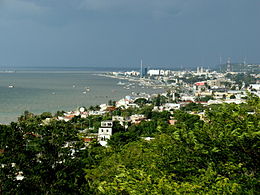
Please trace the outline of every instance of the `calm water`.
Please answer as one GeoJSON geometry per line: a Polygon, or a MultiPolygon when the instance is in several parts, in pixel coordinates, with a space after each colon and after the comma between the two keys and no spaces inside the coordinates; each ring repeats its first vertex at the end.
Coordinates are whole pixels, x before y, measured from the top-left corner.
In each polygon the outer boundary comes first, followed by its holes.
{"type": "Polygon", "coordinates": [[[0,122],[5,124],[17,120],[17,117],[21,115],[25,110],[38,114],[46,111],[54,113],[59,110],[63,110],[67,111],[74,110],[80,106],[84,106],[88,107],[91,105],[95,105],[103,103],[107,103],[109,99],[116,100],[120,99],[126,95],[129,95],[132,91],[139,92],[146,92],[150,93],[155,90],[149,89],[142,89],[136,85],[136,88],[128,90],[116,84],[120,80],[98,76],[94,74],[101,72],[85,71],[19,71],[15,73],[0,73],[0,122]],[[90,88],[90,92],[83,93],[86,87],[90,88]],[[9,85],[13,85],[15,88],[9,88],[9,85]]]}

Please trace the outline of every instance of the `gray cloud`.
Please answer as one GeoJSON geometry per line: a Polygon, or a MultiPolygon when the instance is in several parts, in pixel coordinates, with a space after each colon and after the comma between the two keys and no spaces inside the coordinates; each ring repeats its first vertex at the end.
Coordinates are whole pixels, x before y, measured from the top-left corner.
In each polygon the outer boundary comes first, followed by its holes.
{"type": "Polygon", "coordinates": [[[110,11],[127,12],[142,14],[154,14],[169,15],[178,13],[185,5],[189,0],[81,0],[78,5],[78,9],[89,10],[97,11],[102,12],[110,11]]]}
{"type": "Polygon", "coordinates": [[[46,12],[46,7],[40,6],[36,4],[36,3],[32,1],[14,0],[1,0],[0,3],[1,6],[0,7],[1,10],[10,11],[11,13],[11,10],[14,14],[17,13],[24,13],[39,14],[44,12],[45,10],[46,12]]]}
{"type": "Polygon", "coordinates": [[[25,17],[34,15],[37,16],[44,16],[48,19],[48,15],[58,15],[56,14],[64,15],[70,13],[82,12],[86,14],[91,13],[101,14],[124,15],[131,15],[152,16],[156,18],[161,18],[170,17],[179,14],[185,7],[185,5],[191,0],[72,0],[55,0],[57,1],[49,0],[0,0],[0,11],[1,9],[0,17],[4,15],[10,18],[17,16],[20,17],[25,17]]]}
{"type": "Polygon", "coordinates": [[[12,20],[16,20],[33,19],[34,17],[36,18],[42,16],[48,12],[48,8],[43,6],[41,6],[31,1],[17,0],[0,0],[0,20],[4,20],[7,21],[12,20]]]}
{"type": "Polygon", "coordinates": [[[260,0],[254,0],[176,0],[0,0],[0,64],[42,65],[91,64],[103,65],[108,64],[133,64],[141,58],[152,64],[191,64],[210,63],[218,61],[218,55],[229,56],[239,59],[248,53],[247,57],[253,61],[260,61],[259,55],[260,45],[259,39],[260,29],[258,23],[260,15],[260,0]]]}

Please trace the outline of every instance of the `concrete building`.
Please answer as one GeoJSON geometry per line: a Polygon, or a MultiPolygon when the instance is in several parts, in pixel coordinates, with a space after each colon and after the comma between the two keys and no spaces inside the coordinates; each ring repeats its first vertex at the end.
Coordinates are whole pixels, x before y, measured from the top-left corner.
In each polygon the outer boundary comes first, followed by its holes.
{"type": "Polygon", "coordinates": [[[99,128],[98,135],[98,139],[99,143],[103,146],[106,146],[107,144],[107,140],[111,138],[112,134],[112,132],[113,122],[109,120],[110,121],[102,121],[101,123],[101,127],[99,128]]]}
{"type": "Polygon", "coordinates": [[[149,76],[159,76],[160,74],[160,70],[149,70],[148,73],[149,76]]]}
{"type": "Polygon", "coordinates": [[[168,111],[180,109],[180,104],[172,103],[167,103],[163,105],[164,109],[164,110],[168,111]]]}
{"type": "Polygon", "coordinates": [[[131,115],[130,118],[131,123],[137,124],[146,119],[146,117],[144,115],[140,114],[133,114],[135,115],[131,115]]]}
{"type": "Polygon", "coordinates": [[[196,82],[193,87],[195,91],[196,90],[198,92],[202,92],[206,90],[207,89],[206,84],[206,82],[204,81],[202,82],[196,82]]]}
{"type": "Polygon", "coordinates": [[[195,101],[195,97],[194,96],[186,95],[182,95],[181,98],[182,101],[190,101],[194,102],[195,101]]]}
{"type": "Polygon", "coordinates": [[[125,120],[123,116],[112,116],[112,121],[117,121],[121,124],[120,125],[124,126],[124,124],[125,120]]]}

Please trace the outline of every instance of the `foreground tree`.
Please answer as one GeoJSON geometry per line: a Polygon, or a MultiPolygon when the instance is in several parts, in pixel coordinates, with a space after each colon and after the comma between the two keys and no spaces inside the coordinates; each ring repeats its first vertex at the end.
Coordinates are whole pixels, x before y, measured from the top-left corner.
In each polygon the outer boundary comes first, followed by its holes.
{"type": "MultiPolygon", "coordinates": [[[[149,141],[142,140],[129,143],[102,161],[100,165],[93,169],[86,169],[86,177],[92,184],[95,193],[106,194],[257,194],[259,189],[260,169],[260,153],[259,149],[260,145],[260,135],[259,114],[255,113],[248,113],[245,106],[232,104],[224,104],[207,110],[205,122],[200,122],[199,118],[180,112],[175,113],[175,117],[179,120],[176,126],[169,126],[165,133],[158,133],[153,140],[149,141]]],[[[253,99],[251,105],[255,110],[259,110],[259,105],[255,103],[259,100],[253,99]]]]}
{"type": "Polygon", "coordinates": [[[85,192],[85,182],[83,169],[85,166],[85,157],[87,154],[88,150],[81,150],[84,146],[77,136],[77,132],[71,124],[63,122],[54,121],[48,125],[43,126],[37,123],[33,123],[24,121],[21,123],[13,123],[9,126],[0,126],[1,139],[0,146],[4,150],[0,156],[0,163],[2,166],[0,169],[0,177],[1,193],[22,194],[79,194],[85,192]],[[21,176],[19,181],[17,175],[21,176]]]}
{"type": "Polygon", "coordinates": [[[126,132],[119,124],[115,124],[115,133],[109,141],[109,148],[101,147],[95,140],[86,147],[78,137],[76,128],[82,121],[78,119],[70,122],[52,121],[45,125],[39,122],[39,117],[31,115],[18,122],[0,126],[0,194],[257,194],[259,190],[260,168],[260,122],[260,102],[258,97],[252,95],[248,97],[248,103],[239,105],[231,104],[213,105],[206,110],[206,114],[202,121],[199,116],[189,114],[183,111],[177,111],[173,113],[176,123],[173,127],[166,122],[172,116],[167,112],[158,113],[148,110],[150,117],[148,121],[143,121],[139,124],[131,125],[126,132]],[[142,138],[146,136],[153,136],[149,142],[142,138]]]}

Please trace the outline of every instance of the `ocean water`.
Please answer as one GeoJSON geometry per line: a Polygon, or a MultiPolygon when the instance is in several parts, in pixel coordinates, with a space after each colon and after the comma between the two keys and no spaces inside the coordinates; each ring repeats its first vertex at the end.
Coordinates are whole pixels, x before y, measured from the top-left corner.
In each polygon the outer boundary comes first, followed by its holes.
{"type": "Polygon", "coordinates": [[[7,124],[13,121],[17,121],[17,117],[21,115],[26,110],[38,114],[45,112],[50,112],[54,113],[59,110],[69,111],[74,110],[81,106],[90,107],[88,106],[106,103],[111,99],[114,100],[118,100],[127,95],[130,95],[132,91],[135,92],[145,92],[150,93],[155,92],[154,89],[142,88],[137,85],[129,90],[125,89],[121,86],[117,85],[118,79],[104,77],[95,75],[101,73],[96,71],[73,71],[69,70],[63,71],[47,71],[42,70],[38,71],[17,71],[14,73],[0,73],[0,123],[7,124]],[[14,86],[14,88],[9,88],[10,84],[14,86]],[[87,87],[90,91],[84,92],[87,87]]]}

